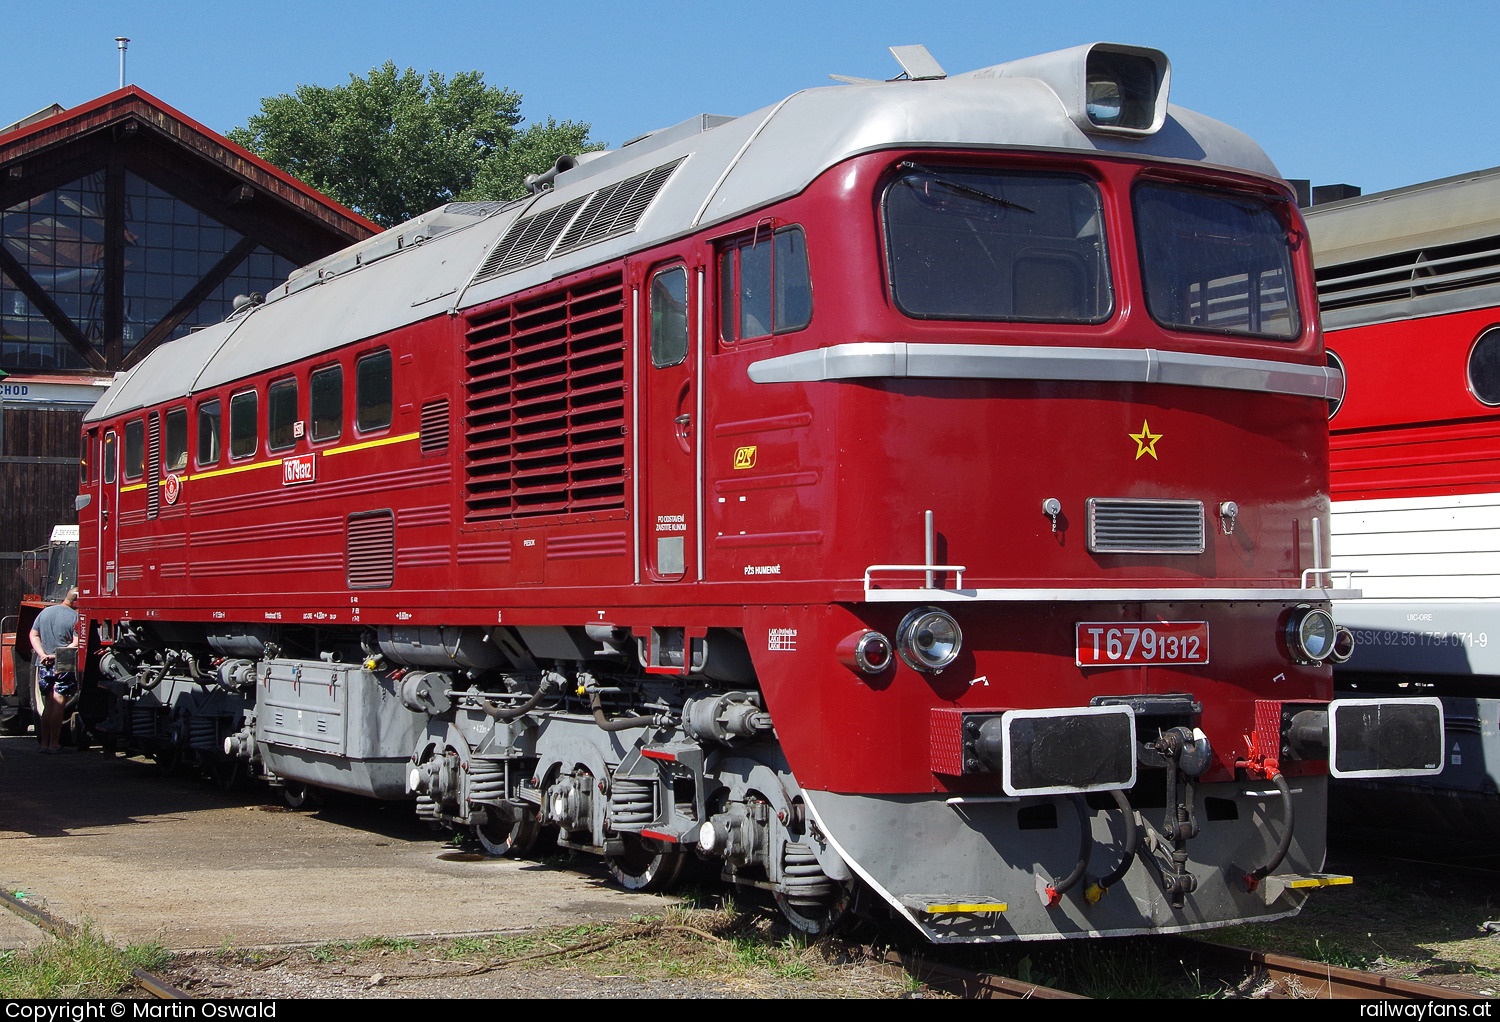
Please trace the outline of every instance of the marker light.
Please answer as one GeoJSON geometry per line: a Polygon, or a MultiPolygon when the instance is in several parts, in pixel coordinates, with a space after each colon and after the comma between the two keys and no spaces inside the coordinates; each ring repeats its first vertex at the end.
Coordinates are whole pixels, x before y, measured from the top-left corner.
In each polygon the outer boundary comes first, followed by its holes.
{"type": "Polygon", "coordinates": [[[836,656],[846,666],[871,675],[885,671],[893,662],[894,652],[890,638],[871,629],[852,633],[836,646],[836,656]]]}
{"type": "Polygon", "coordinates": [[[916,609],[907,614],[899,626],[896,647],[902,660],[917,670],[936,673],[953,663],[961,651],[962,633],[955,619],[945,611],[930,607],[916,609]]]}

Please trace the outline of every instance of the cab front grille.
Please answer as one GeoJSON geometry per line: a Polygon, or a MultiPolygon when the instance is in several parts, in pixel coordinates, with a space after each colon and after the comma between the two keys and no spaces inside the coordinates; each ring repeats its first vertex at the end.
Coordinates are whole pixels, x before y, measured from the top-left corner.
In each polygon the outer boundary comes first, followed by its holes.
{"type": "Polygon", "coordinates": [[[1089,550],[1094,553],[1202,554],[1205,549],[1205,519],[1201,501],[1106,498],[1090,498],[1087,503],[1089,550]]]}

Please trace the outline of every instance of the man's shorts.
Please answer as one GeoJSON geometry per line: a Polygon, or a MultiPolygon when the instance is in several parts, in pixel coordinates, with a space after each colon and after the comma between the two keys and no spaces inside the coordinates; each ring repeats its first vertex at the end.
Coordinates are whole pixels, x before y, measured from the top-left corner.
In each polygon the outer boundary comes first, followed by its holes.
{"type": "Polygon", "coordinates": [[[77,682],[75,673],[67,671],[58,671],[45,665],[39,665],[39,689],[44,696],[49,696],[55,691],[65,699],[75,694],[77,690],[77,682]]]}

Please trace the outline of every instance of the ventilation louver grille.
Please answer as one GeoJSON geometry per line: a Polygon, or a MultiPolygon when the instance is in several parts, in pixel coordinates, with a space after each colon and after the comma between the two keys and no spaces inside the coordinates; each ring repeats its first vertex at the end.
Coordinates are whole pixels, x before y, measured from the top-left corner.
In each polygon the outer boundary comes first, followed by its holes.
{"type": "Polygon", "coordinates": [[[625,487],[625,361],[623,284],[616,274],[489,310],[469,321],[466,338],[465,481],[466,522],[624,508],[625,487]]]}
{"type": "Polygon", "coordinates": [[[1360,307],[1500,283],[1500,237],[1490,237],[1417,251],[1409,250],[1377,258],[1318,268],[1317,279],[1320,307],[1323,312],[1360,307]]]}
{"type": "Polygon", "coordinates": [[[443,452],[447,450],[450,434],[449,401],[445,398],[427,402],[422,406],[420,418],[420,449],[423,454],[443,452]]]}
{"type": "Polygon", "coordinates": [[[160,443],[161,429],[159,413],[152,412],[148,417],[147,442],[147,519],[155,519],[159,516],[160,500],[160,443]]]}
{"type": "Polygon", "coordinates": [[[674,162],[634,176],[549,210],[517,220],[490,252],[473,280],[477,283],[535,264],[551,256],[565,254],[633,231],[652,201],[680,163],[680,159],[674,162]]]}
{"type": "Polygon", "coordinates": [[[346,532],[346,568],[347,584],[350,589],[390,588],[394,583],[395,560],[395,526],[392,510],[349,515],[346,532]]]}
{"type": "Polygon", "coordinates": [[[1089,550],[1095,553],[1139,553],[1202,554],[1205,548],[1204,510],[1200,501],[1090,498],[1087,505],[1088,516],[1089,550]]]}

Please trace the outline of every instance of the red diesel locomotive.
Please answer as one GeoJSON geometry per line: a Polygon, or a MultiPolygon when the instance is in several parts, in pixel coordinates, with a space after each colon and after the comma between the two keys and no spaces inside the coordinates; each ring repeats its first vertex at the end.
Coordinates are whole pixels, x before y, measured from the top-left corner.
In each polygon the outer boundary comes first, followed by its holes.
{"type": "Polygon", "coordinates": [[[1326,774],[1426,766],[1437,754],[1435,709],[1330,703],[1330,662],[1348,649],[1327,608],[1340,595],[1322,555],[1328,511],[1326,407],[1343,382],[1324,362],[1303,229],[1290,193],[1258,146],[1226,126],[1168,104],[1169,63],[1157,50],[1098,43],[951,77],[910,49],[904,78],[805,91],[743,118],[700,117],[603,152],[560,161],[522,202],[448,205],[306,268],[223,323],[161,348],[111,388],[86,420],[80,578],[121,745],[229,771],[246,765],[296,792],[323,787],[414,801],[420,816],[468,828],[493,852],[522,854],[541,834],[604,857],[626,887],[666,887],[690,854],[715,863],[728,881],[769,890],[794,924],[817,932],[854,904],[885,905],[937,942],[1181,931],[1296,912],[1323,863],[1326,774]]]}

